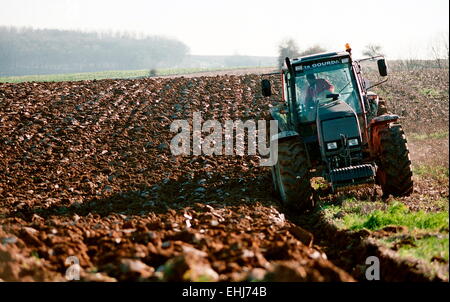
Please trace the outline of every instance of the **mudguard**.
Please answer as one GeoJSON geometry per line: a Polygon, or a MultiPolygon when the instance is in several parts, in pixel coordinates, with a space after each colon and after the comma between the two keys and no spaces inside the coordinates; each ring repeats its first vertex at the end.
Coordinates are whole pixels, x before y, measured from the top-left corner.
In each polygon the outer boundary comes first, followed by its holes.
{"type": "Polygon", "coordinates": [[[398,115],[394,115],[386,114],[373,118],[370,122],[369,127],[373,127],[378,125],[391,123],[392,122],[396,122],[399,118],[399,116],[398,115]]]}
{"type": "Polygon", "coordinates": [[[369,125],[369,129],[371,136],[369,141],[370,147],[371,157],[375,157],[379,154],[380,150],[380,144],[381,144],[380,140],[379,131],[384,128],[388,126],[389,124],[394,123],[398,121],[399,117],[398,115],[393,115],[385,114],[387,115],[383,115],[373,118],[371,121],[369,125]]]}

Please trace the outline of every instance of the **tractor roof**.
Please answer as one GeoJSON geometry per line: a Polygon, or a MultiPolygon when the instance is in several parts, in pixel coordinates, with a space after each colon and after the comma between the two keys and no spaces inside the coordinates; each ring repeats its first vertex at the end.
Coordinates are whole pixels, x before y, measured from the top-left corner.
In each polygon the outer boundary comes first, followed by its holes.
{"type": "Polygon", "coordinates": [[[349,57],[350,55],[348,52],[344,51],[340,52],[332,52],[322,53],[305,56],[298,58],[292,60],[292,65],[299,65],[303,63],[317,60],[326,59],[340,58],[345,56],[349,57]]]}

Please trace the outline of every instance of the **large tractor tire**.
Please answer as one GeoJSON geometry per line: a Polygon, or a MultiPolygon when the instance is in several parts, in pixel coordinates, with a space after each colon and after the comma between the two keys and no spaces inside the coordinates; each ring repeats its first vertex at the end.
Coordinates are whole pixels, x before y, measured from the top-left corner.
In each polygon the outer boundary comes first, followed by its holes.
{"type": "Polygon", "coordinates": [[[302,142],[296,138],[297,139],[290,139],[278,142],[278,158],[277,162],[272,168],[272,175],[275,189],[278,193],[284,205],[296,211],[303,211],[313,206],[312,195],[312,191],[309,174],[309,170],[306,151],[302,142]]]}
{"type": "Polygon", "coordinates": [[[396,197],[410,195],[413,191],[413,186],[411,164],[406,138],[402,128],[400,124],[393,123],[380,131],[380,156],[378,161],[377,182],[382,188],[384,196],[392,195],[396,197]]]}

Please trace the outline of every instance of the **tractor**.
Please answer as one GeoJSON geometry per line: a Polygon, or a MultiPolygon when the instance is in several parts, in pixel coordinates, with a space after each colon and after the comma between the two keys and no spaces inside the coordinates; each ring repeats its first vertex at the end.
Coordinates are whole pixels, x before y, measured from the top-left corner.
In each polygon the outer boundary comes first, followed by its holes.
{"type": "MultiPolygon", "coordinates": [[[[310,182],[313,177],[322,177],[329,183],[333,193],[357,189],[378,184],[381,188],[384,196],[406,196],[412,193],[413,187],[411,164],[406,137],[399,120],[399,116],[388,113],[383,99],[369,89],[387,81],[388,70],[384,56],[376,56],[359,60],[352,59],[351,48],[347,43],[345,51],[322,53],[300,57],[296,59],[286,58],[280,74],[282,83],[282,101],[280,105],[272,107],[270,111],[271,117],[278,122],[278,133],[270,138],[271,142],[277,140],[277,161],[271,168],[274,188],[285,205],[299,211],[303,211],[314,206],[313,189],[310,182]],[[370,86],[363,74],[361,62],[367,60],[375,61],[382,80],[370,86]]],[[[265,97],[272,95],[271,81],[263,79],[261,83],[262,93],[265,97]]]]}

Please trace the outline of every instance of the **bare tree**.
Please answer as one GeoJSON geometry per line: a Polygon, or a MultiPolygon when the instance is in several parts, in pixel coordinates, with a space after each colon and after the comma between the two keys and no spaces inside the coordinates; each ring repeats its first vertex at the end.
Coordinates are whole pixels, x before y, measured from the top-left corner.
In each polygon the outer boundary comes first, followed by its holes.
{"type": "Polygon", "coordinates": [[[291,38],[281,42],[278,48],[279,52],[278,60],[278,64],[279,68],[282,68],[286,57],[293,58],[297,57],[299,54],[299,49],[295,41],[291,38]]]}
{"type": "Polygon", "coordinates": [[[441,46],[435,43],[432,43],[430,47],[430,50],[433,58],[437,64],[437,67],[440,68],[441,68],[441,60],[442,56],[441,51],[441,46]]]}
{"type": "Polygon", "coordinates": [[[278,62],[280,69],[283,65],[286,57],[293,58],[325,52],[327,50],[317,44],[312,46],[301,52],[300,53],[299,48],[296,43],[293,39],[287,39],[282,42],[279,46],[279,53],[278,62]]]}
{"type": "Polygon", "coordinates": [[[449,54],[448,32],[444,32],[437,35],[430,41],[430,48],[429,48],[431,56],[436,63],[438,68],[441,68],[448,64],[449,54]]]}
{"type": "Polygon", "coordinates": [[[384,55],[382,49],[383,48],[379,45],[373,44],[369,44],[367,45],[366,45],[364,50],[363,53],[364,56],[368,56],[371,57],[379,55],[384,55]]]}
{"type": "Polygon", "coordinates": [[[443,55],[443,59],[446,61],[445,64],[448,69],[449,63],[449,54],[450,56],[449,49],[449,32],[447,31],[448,32],[443,32],[441,35],[441,39],[443,55]]]}
{"type": "Polygon", "coordinates": [[[448,31],[444,33],[443,34],[443,43],[445,54],[446,54],[447,62],[448,63],[450,53],[449,52],[449,33],[448,31]]]}
{"type": "Polygon", "coordinates": [[[326,49],[317,44],[308,48],[304,51],[300,53],[300,56],[303,56],[315,54],[319,53],[326,52],[326,49]]]}

